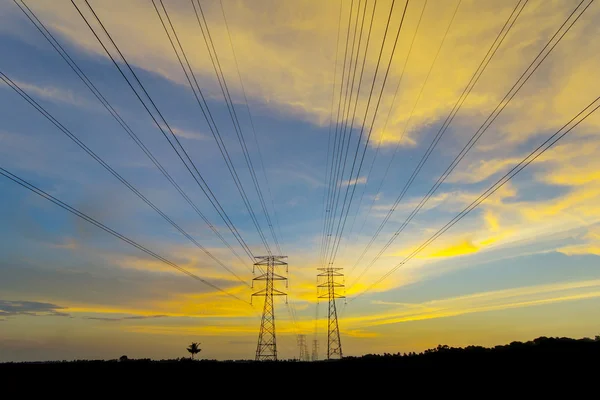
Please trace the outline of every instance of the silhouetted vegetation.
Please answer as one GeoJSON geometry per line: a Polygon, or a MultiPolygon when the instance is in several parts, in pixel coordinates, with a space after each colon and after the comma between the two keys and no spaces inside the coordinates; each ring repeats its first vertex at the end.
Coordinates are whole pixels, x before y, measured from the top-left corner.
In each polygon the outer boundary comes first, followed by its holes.
{"type": "MultiPolygon", "coordinates": [[[[141,377],[148,379],[153,376],[159,379],[181,379],[182,375],[210,377],[212,382],[216,382],[222,376],[233,376],[245,379],[256,379],[269,374],[275,378],[293,376],[328,376],[341,374],[352,383],[355,376],[362,385],[366,382],[386,379],[387,385],[400,378],[407,385],[408,378],[443,377],[457,374],[468,380],[477,375],[481,379],[494,380],[501,376],[510,376],[513,384],[518,380],[529,379],[528,384],[533,384],[538,377],[548,380],[549,376],[559,374],[564,380],[569,374],[576,373],[580,381],[587,374],[597,375],[600,358],[600,335],[594,339],[586,338],[581,339],[540,337],[529,342],[514,342],[489,348],[478,346],[459,348],[442,345],[419,353],[407,352],[372,354],[329,361],[305,362],[290,360],[275,362],[255,362],[251,360],[199,360],[192,362],[191,357],[166,360],[130,359],[125,356],[112,360],[85,360],[27,363],[0,363],[0,376],[28,374],[50,376],[74,376],[78,375],[103,376],[141,377]]],[[[200,349],[192,344],[188,349],[192,355],[197,354],[189,349],[200,349]]]]}
{"type": "Polygon", "coordinates": [[[193,342],[187,349],[188,352],[192,354],[191,355],[192,361],[193,359],[195,354],[198,354],[201,350],[199,347],[199,343],[193,342]]]}

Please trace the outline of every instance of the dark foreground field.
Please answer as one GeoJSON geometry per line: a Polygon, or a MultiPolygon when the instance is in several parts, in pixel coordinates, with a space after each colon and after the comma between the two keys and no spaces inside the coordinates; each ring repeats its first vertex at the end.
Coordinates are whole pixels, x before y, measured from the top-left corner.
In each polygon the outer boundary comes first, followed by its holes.
{"type": "Polygon", "coordinates": [[[513,397],[520,398],[524,390],[537,397],[542,393],[578,398],[577,391],[588,393],[585,397],[598,398],[600,386],[600,337],[594,339],[541,338],[528,342],[517,342],[492,348],[472,346],[465,348],[438,347],[419,354],[401,354],[365,355],[361,357],[349,357],[342,360],[311,362],[284,361],[274,362],[190,360],[101,360],[43,363],[0,363],[0,377],[6,382],[28,381],[39,385],[43,382],[70,382],[72,389],[80,385],[103,389],[123,389],[138,385],[140,390],[151,390],[157,395],[171,384],[185,390],[187,384],[191,391],[198,384],[204,394],[215,390],[228,399],[227,393],[246,392],[252,399],[259,394],[263,385],[274,388],[283,388],[304,397],[305,391],[339,390],[354,397],[385,390],[430,393],[467,387],[476,392],[482,390],[481,397],[495,397],[495,391],[513,391],[513,397]]]}

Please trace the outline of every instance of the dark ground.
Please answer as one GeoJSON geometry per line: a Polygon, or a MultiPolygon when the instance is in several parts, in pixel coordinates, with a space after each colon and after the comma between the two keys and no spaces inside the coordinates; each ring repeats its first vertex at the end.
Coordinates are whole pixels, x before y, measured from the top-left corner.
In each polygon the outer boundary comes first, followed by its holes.
{"type": "Polygon", "coordinates": [[[595,339],[541,338],[524,343],[518,342],[492,348],[472,346],[461,348],[438,347],[419,354],[391,354],[350,357],[335,361],[303,362],[286,361],[257,363],[250,361],[170,360],[84,361],[42,363],[0,363],[0,377],[5,395],[22,386],[18,381],[37,389],[44,387],[51,392],[53,387],[71,389],[66,392],[74,395],[91,386],[95,390],[134,390],[148,391],[156,396],[161,395],[164,390],[182,390],[192,394],[197,387],[206,397],[231,397],[237,392],[253,398],[268,395],[260,388],[268,387],[272,394],[267,396],[304,397],[312,393],[319,396],[332,391],[338,395],[344,393],[352,398],[362,397],[373,398],[376,392],[388,397],[400,397],[404,394],[418,394],[429,398],[433,393],[468,392],[479,398],[497,398],[500,391],[516,398],[528,397],[539,398],[543,393],[552,398],[600,398],[600,336],[595,339]]]}

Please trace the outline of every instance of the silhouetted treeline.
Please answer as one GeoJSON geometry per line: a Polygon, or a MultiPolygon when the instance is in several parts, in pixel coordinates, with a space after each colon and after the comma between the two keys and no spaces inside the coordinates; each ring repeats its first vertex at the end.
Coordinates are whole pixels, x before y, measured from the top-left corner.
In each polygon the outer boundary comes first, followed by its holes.
{"type": "Polygon", "coordinates": [[[365,386],[378,382],[384,385],[407,385],[425,379],[443,379],[451,376],[479,385],[524,385],[548,389],[549,385],[577,379],[579,386],[595,382],[600,370],[600,335],[594,339],[586,338],[581,339],[541,337],[527,342],[514,342],[489,348],[478,346],[455,348],[444,345],[419,353],[409,352],[399,352],[392,354],[368,354],[358,357],[346,357],[342,360],[311,362],[300,362],[293,360],[275,362],[256,362],[249,360],[232,360],[228,361],[179,359],[167,360],[131,359],[124,356],[113,360],[86,360],[33,363],[0,363],[0,377],[6,378],[10,376],[33,378],[54,376],[57,380],[63,377],[101,377],[103,382],[110,385],[125,384],[132,379],[151,383],[199,379],[204,386],[221,385],[224,378],[250,382],[268,379],[280,385],[287,381],[299,379],[308,384],[321,388],[326,384],[323,378],[341,380],[347,385],[354,386],[358,394],[365,386]]]}

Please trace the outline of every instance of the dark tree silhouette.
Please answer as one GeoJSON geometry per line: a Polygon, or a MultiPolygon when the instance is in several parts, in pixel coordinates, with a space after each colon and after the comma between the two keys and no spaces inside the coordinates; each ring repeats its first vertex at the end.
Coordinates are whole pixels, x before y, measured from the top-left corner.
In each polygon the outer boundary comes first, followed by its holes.
{"type": "Polygon", "coordinates": [[[124,362],[128,361],[128,357],[126,355],[122,355],[119,359],[120,362],[124,362]]]}
{"type": "Polygon", "coordinates": [[[197,354],[202,350],[198,347],[200,343],[193,342],[187,349],[187,351],[191,353],[193,359],[195,354],[197,354]]]}

